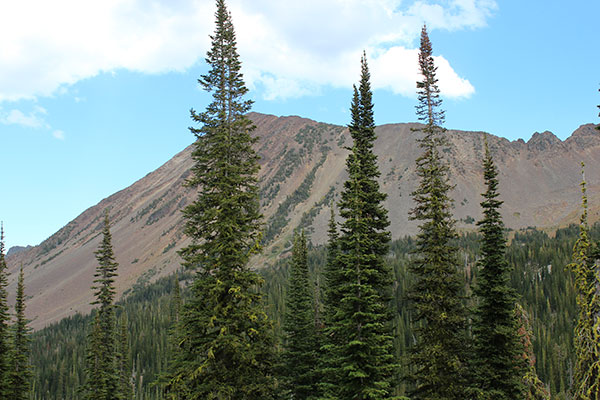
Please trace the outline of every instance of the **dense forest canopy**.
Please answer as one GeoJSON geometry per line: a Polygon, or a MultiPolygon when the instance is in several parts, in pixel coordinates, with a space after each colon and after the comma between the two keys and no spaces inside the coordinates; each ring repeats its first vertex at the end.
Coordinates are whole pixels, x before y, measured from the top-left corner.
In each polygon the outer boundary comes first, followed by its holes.
{"type": "MultiPolygon", "coordinates": [[[[533,345],[538,375],[549,388],[554,398],[566,400],[571,383],[574,364],[573,332],[576,308],[572,275],[565,268],[570,262],[573,246],[578,236],[578,227],[574,225],[566,228],[559,229],[552,235],[534,228],[508,233],[512,238],[507,248],[507,258],[513,270],[510,276],[511,285],[515,288],[530,319],[533,335],[533,345]]],[[[139,287],[117,305],[117,318],[121,312],[127,313],[131,343],[131,366],[135,382],[136,399],[163,399],[161,392],[154,383],[166,367],[168,356],[168,334],[172,321],[171,307],[174,283],[172,278],[163,278],[155,283],[139,287]]],[[[67,399],[78,399],[77,388],[82,381],[85,335],[93,315],[75,315],[34,333],[32,349],[35,374],[33,387],[36,399],[62,398],[67,399]]],[[[411,252],[414,248],[414,238],[406,237],[391,242],[387,261],[394,269],[394,307],[398,310],[394,318],[395,334],[395,351],[402,358],[412,341],[407,303],[405,296],[410,279],[407,269],[411,259],[411,252]]],[[[272,268],[260,271],[265,280],[263,289],[267,311],[274,322],[277,334],[281,338],[290,259],[283,258],[272,268]]],[[[456,241],[467,281],[471,286],[476,278],[477,261],[480,248],[479,234],[469,233],[460,236],[456,241]]],[[[309,247],[307,258],[311,278],[314,283],[324,270],[326,259],[326,247],[309,247]]],[[[596,224],[590,230],[591,240],[600,241],[600,225],[596,224]]],[[[178,278],[183,288],[191,278],[190,273],[179,273],[178,278]]],[[[184,299],[189,291],[183,289],[184,299]]]]}

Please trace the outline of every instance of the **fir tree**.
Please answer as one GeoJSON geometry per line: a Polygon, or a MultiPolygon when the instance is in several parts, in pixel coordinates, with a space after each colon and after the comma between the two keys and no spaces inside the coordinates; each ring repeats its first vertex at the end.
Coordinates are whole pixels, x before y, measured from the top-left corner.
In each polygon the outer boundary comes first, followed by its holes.
{"type": "Polygon", "coordinates": [[[337,270],[332,281],[335,286],[329,295],[338,301],[331,325],[326,327],[326,334],[335,338],[328,353],[329,361],[336,383],[325,396],[340,399],[387,399],[392,397],[393,388],[392,380],[396,367],[394,356],[391,329],[391,313],[388,308],[391,297],[392,278],[390,269],[383,259],[387,253],[390,234],[387,230],[389,223],[387,211],[382,204],[386,197],[380,190],[377,179],[380,175],[373,148],[376,137],[375,132],[370,76],[365,55],[361,58],[361,80],[358,88],[354,87],[354,94],[351,107],[352,120],[349,129],[354,143],[347,161],[348,178],[341,195],[340,214],[343,219],[341,234],[337,241],[340,245],[336,261],[337,270]]]}
{"type": "Polygon", "coordinates": [[[334,323],[336,311],[339,304],[339,289],[341,277],[337,262],[339,253],[339,247],[337,226],[335,220],[335,211],[333,202],[332,201],[328,229],[328,236],[326,264],[324,268],[323,307],[323,326],[321,332],[321,345],[318,362],[319,374],[321,377],[319,384],[319,393],[322,398],[334,399],[333,395],[336,391],[338,383],[333,352],[335,348],[337,336],[328,333],[334,323]]]}
{"type": "Polygon", "coordinates": [[[416,206],[411,212],[411,219],[421,222],[416,239],[416,257],[410,268],[415,280],[409,291],[408,297],[414,307],[413,326],[416,342],[411,351],[411,371],[408,380],[413,386],[411,399],[467,399],[466,358],[466,332],[465,328],[466,312],[462,302],[461,293],[464,284],[458,270],[457,249],[452,242],[457,236],[451,210],[453,204],[448,192],[453,188],[448,179],[448,167],[439,153],[446,142],[441,125],[444,121],[444,111],[440,109],[442,101],[438,87],[431,45],[425,26],[422,30],[419,58],[419,68],[423,79],[417,83],[418,95],[417,116],[426,124],[422,129],[424,136],[419,141],[423,152],[416,162],[420,184],[412,194],[416,206]]]}
{"type": "Polygon", "coordinates": [[[244,85],[231,16],[223,0],[217,0],[216,28],[206,60],[211,70],[198,81],[205,90],[212,92],[213,101],[203,113],[191,112],[192,119],[202,127],[190,129],[197,137],[192,156],[195,162],[188,185],[199,189],[198,198],[183,211],[186,221],[185,233],[193,242],[180,252],[185,266],[197,271],[191,290],[191,298],[183,306],[179,328],[180,339],[168,389],[172,395],[187,399],[268,399],[273,397],[274,380],[272,370],[275,355],[272,325],[263,309],[261,296],[256,288],[263,283],[258,274],[248,268],[249,257],[260,250],[260,218],[257,175],[259,168],[258,157],[252,146],[257,140],[250,135],[255,126],[245,115],[250,109],[252,101],[243,99],[248,90],[244,85]]]}
{"type": "Polygon", "coordinates": [[[96,268],[93,290],[96,299],[91,305],[99,305],[96,311],[92,328],[88,338],[88,343],[86,359],[86,383],[84,389],[85,398],[92,400],[112,400],[119,399],[118,382],[118,372],[116,368],[116,327],[114,299],[115,294],[114,281],[118,265],[115,260],[112,245],[112,236],[110,232],[110,224],[107,210],[104,217],[103,238],[99,248],[95,253],[98,264],[96,268]]]}
{"type": "MultiPolygon", "coordinates": [[[[580,220],[580,233],[579,238],[576,242],[573,251],[573,261],[568,267],[574,272],[577,295],[578,316],[574,340],[576,360],[574,372],[574,380],[573,384],[574,398],[580,400],[600,400],[600,264],[598,260],[600,256],[590,243],[587,215],[588,209],[585,177],[581,184],[583,211],[580,220]]],[[[582,176],[584,166],[582,162],[582,176]]]]}
{"type": "Polygon", "coordinates": [[[132,377],[130,363],[130,356],[128,326],[127,318],[124,312],[121,315],[119,326],[119,334],[116,355],[116,367],[119,381],[118,386],[119,398],[123,400],[129,400],[133,399],[133,394],[132,377]]]}
{"type": "Polygon", "coordinates": [[[15,302],[15,314],[16,320],[13,327],[13,334],[12,349],[10,365],[11,370],[10,373],[9,394],[7,398],[17,400],[25,400],[29,399],[30,383],[32,376],[30,361],[30,329],[27,325],[28,322],[25,316],[24,275],[22,266],[19,273],[17,285],[17,290],[15,302]]]}
{"type": "Polygon", "coordinates": [[[486,188],[481,205],[483,209],[483,219],[477,223],[481,234],[481,257],[478,262],[479,272],[477,276],[477,284],[474,291],[479,299],[473,326],[476,356],[473,369],[476,375],[477,387],[484,399],[507,400],[523,399],[524,391],[522,379],[524,366],[521,358],[522,348],[517,332],[517,322],[515,312],[516,291],[509,284],[511,269],[506,258],[506,241],[504,237],[504,226],[499,210],[503,202],[499,200],[497,170],[488,147],[487,139],[484,144],[485,154],[483,163],[486,188]]]}
{"type": "Polygon", "coordinates": [[[8,277],[7,266],[5,258],[4,230],[2,224],[0,224],[0,398],[6,398],[9,392],[10,376],[10,366],[9,362],[10,348],[10,327],[9,323],[10,319],[9,310],[7,302],[7,295],[8,277]]]}
{"type": "Polygon", "coordinates": [[[303,230],[301,234],[296,234],[294,240],[288,288],[286,302],[286,310],[283,327],[284,333],[284,351],[282,355],[282,376],[285,387],[291,398],[301,400],[317,398],[317,377],[315,368],[317,360],[317,346],[315,320],[313,309],[313,299],[308,269],[306,238],[303,230]]]}
{"type": "Polygon", "coordinates": [[[176,273],[173,277],[173,291],[170,303],[170,308],[171,320],[173,323],[174,328],[179,320],[180,315],[183,302],[182,300],[181,291],[179,283],[179,278],[176,273]]]}
{"type": "Polygon", "coordinates": [[[335,313],[336,307],[338,300],[335,295],[338,285],[340,277],[337,261],[339,253],[339,244],[338,240],[339,236],[335,219],[335,214],[334,203],[331,204],[330,217],[328,227],[327,258],[324,273],[325,282],[323,294],[324,310],[324,322],[326,325],[330,323],[335,313]]]}

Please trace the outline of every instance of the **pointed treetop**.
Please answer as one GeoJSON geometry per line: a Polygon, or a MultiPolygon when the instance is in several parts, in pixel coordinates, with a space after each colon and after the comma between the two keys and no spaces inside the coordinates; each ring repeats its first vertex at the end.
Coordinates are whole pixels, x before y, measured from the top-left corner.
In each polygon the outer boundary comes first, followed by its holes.
{"type": "Polygon", "coordinates": [[[0,257],[3,257],[4,255],[4,235],[3,222],[0,222],[0,257]]]}
{"type": "Polygon", "coordinates": [[[361,76],[359,89],[360,93],[360,105],[362,121],[363,126],[369,128],[374,128],[375,124],[374,123],[372,95],[370,80],[370,74],[365,51],[364,50],[361,59],[361,76]]]}
{"type": "Polygon", "coordinates": [[[440,91],[437,85],[438,80],[436,76],[437,67],[435,67],[434,60],[432,54],[432,46],[427,31],[426,25],[424,25],[421,33],[420,48],[418,60],[419,64],[419,72],[422,76],[422,80],[417,82],[417,92],[419,104],[416,107],[416,112],[419,120],[424,122],[430,127],[443,125],[445,118],[445,112],[441,109],[442,101],[440,97],[440,91]]]}

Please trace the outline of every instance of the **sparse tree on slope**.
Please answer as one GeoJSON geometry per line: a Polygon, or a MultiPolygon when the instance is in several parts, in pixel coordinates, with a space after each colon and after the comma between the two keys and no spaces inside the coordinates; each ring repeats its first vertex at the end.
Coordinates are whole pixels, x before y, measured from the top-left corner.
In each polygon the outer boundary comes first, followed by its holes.
{"type": "Polygon", "coordinates": [[[442,159],[440,152],[446,143],[441,126],[444,121],[444,111],[440,109],[442,101],[438,87],[431,45],[425,26],[423,27],[419,57],[419,67],[423,80],[417,83],[418,95],[417,115],[425,124],[420,146],[424,153],[417,159],[417,173],[420,179],[419,187],[412,193],[415,204],[411,218],[420,222],[416,243],[416,258],[410,269],[415,277],[415,282],[408,293],[414,307],[413,325],[416,341],[411,354],[411,372],[408,380],[413,386],[411,399],[467,399],[468,380],[465,375],[467,369],[466,350],[466,311],[461,298],[464,283],[458,269],[457,248],[451,243],[457,236],[451,210],[453,205],[448,193],[452,188],[448,178],[448,167],[442,159]]]}
{"type": "Polygon", "coordinates": [[[286,302],[286,310],[283,327],[284,333],[284,351],[282,355],[282,375],[286,391],[296,400],[316,399],[317,393],[317,377],[316,373],[317,357],[317,345],[315,319],[313,308],[313,298],[308,269],[306,238],[303,230],[299,235],[295,234],[286,302]]]}
{"type": "Polygon", "coordinates": [[[8,398],[12,400],[25,400],[29,399],[30,383],[32,376],[30,361],[30,329],[27,325],[27,320],[25,316],[24,274],[21,266],[18,279],[15,306],[15,312],[16,320],[13,327],[13,342],[10,366],[11,370],[10,375],[9,394],[8,398]]]}
{"type": "Polygon", "coordinates": [[[5,259],[5,250],[3,225],[0,225],[0,398],[4,398],[9,394],[10,374],[9,356],[10,354],[10,329],[9,322],[10,318],[7,300],[7,287],[8,283],[7,272],[7,265],[5,259]]]}
{"type": "MultiPolygon", "coordinates": [[[[581,182],[582,192],[582,206],[583,210],[580,222],[580,234],[573,250],[573,262],[568,266],[575,273],[575,282],[577,293],[578,316],[574,339],[576,360],[574,372],[573,393],[576,400],[600,400],[600,264],[598,251],[594,249],[590,241],[587,214],[588,209],[585,178],[581,182]]],[[[584,166],[582,162],[582,175],[584,166]]]]}
{"type": "Polygon", "coordinates": [[[116,326],[114,301],[115,293],[114,282],[117,272],[118,265],[114,257],[108,212],[106,212],[104,220],[103,238],[99,248],[95,253],[98,264],[96,270],[93,289],[96,300],[91,304],[98,305],[91,332],[88,337],[88,342],[86,360],[86,381],[84,389],[85,398],[91,400],[113,400],[120,399],[118,380],[118,373],[115,362],[116,346],[116,326]]]}
{"type": "Polygon", "coordinates": [[[387,212],[383,205],[386,195],[380,191],[378,180],[380,174],[373,148],[376,137],[375,132],[370,76],[365,54],[361,60],[361,77],[359,88],[355,87],[351,108],[352,119],[349,130],[353,140],[353,146],[347,160],[348,179],[344,184],[340,205],[340,214],[344,220],[339,238],[339,253],[336,261],[339,277],[333,280],[335,285],[333,298],[339,299],[331,325],[326,327],[326,335],[335,337],[328,355],[338,385],[328,388],[332,391],[325,395],[330,398],[360,400],[367,399],[390,399],[394,390],[392,380],[397,367],[393,350],[391,318],[392,314],[389,308],[392,280],[391,270],[383,258],[387,254],[390,234],[387,230],[389,223],[387,212]]]}
{"type": "Polygon", "coordinates": [[[248,267],[249,258],[260,250],[260,218],[257,175],[259,170],[258,157],[252,146],[257,140],[250,135],[255,126],[245,115],[250,109],[252,101],[243,99],[248,90],[244,85],[231,16],[223,0],[217,0],[216,28],[206,60],[211,69],[198,81],[203,88],[212,93],[213,99],[204,113],[191,112],[192,118],[200,127],[190,129],[197,137],[192,156],[195,162],[188,185],[199,190],[197,199],[183,211],[186,221],[185,232],[193,242],[181,251],[185,266],[197,271],[191,290],[191,297],[182,308],[178,332],[180,338],[168,389],[173,398],[198,399],[269,399],[273,397],[275,381],[272,372],[275,355],[274,339],[272,325],[263,308],[261,295],[257,290],[263,279],[248,267]]]}
{"type": "Polygon", "coordinates": [[[479,300],[473,327],[475,351],[474,373],[476,377],[476,386],[483,399],[506,400],[524,399],[524,389],[522,379],[524,373],[523,352],[521,343],[517,334],[517,322],[515,312],[516,291],[509,286],[510,274],[511,269],[505,256],[506,250],[506,241],[504,237],[504,226],[499,210],[503,202],[499,200],[497,172],[486,140],[484,145],[485,153],[483,164],[485,182],[487,189],[483,195],[484,199],[481,203],[483,210],[483,219],[477,223],[482,236],[481,243],[481,257],[478,262],[479,272],[477,276],[477,284],[474,291],[479,300]]]}

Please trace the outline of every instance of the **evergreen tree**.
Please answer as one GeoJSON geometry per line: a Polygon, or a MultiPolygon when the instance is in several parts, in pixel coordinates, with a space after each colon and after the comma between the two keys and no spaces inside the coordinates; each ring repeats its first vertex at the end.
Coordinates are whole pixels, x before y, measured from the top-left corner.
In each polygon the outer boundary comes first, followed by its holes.
{"type": "Polygon", "coordinates": [[[173,277],[173,291],[170,303],[170,309],[171,319],[173,323],[174,328],[179,320],[179,318],[183,302],[182,300],[181,291],[179,283],[179,278],[177,273],[173,277]]]}
{"type": "Polygon", "coordinates": [[[526,365],[523,370],[522,381],[525,388],[525,396],[520,398],[527,400],[551,400],[550,394],[543,383],[539,378],[536,372],[535,364],[536,360],[533,350],[531,326],[527,314],[521,305],[516,302],[515,313],[518,329],[517,333],[520,340],[523,353],[521,357],[526,365]]]}
{"type": "Polygon", "coordinates": [[[185,233],[193,242],[180,252],[185,266],[197,271],[191,290],[191,298],[183,306],[179,328],[180,339],[168,389],[172,395],[187,399],[272,399],[275,381],[272,373],[275,351],[272,325],[263,308],[261,295],[256,291],[263,279],[248,267],[249,258],[260,249],[260,218],[257,175],[259,168],[258,157],[252,146],[257,140],[250,135],[255,126],[245,115],[250,109],[252,101],[242,99],[248,90],[244,85],[231,16],[223,0],[217,0],[216,28],[206,60],[211,70],[198,81],[206,90],[212,92],[213,101],[202,114],[191,111],[192,119],[202,127],[190,129],[197,137],[192,155],[195,162],[188,185],[199,189],[197,199],[183,211],[186,221],[185,233]]]}
{"type": "Polygon", "coordinates": [[[10,366],[9,362],[10,348],[10,327],[9,323],[10,319],[9,310],[7,302],[8,271],[5,256],[4,231],[2,223],[0,226],[0,398],[6,398],[9,392],[10,376],[10,366]]]}
{"type": "Polygon", "coordinates": [[[337,384],[330,388],[325,397],[341,399],[388,399],[392,397],[393,388],[392,379],[397,367],[394,358],[391,325],[392,314],[389,310],[392,280],[391,270],[384,261],[390,239],[387,211],[383,206],[386,195],[380,191],[377,179],[380,175],[373,147],[376,139],[369,71],[364,53],[361,62],[361,80],[358,88],[354,87],[354,94],[351,107],[352,120],[349,129],[354,143],[347,161],[348,178],[341,195],[340,214],[344,220],[339,240],[339,253],[336,260],[337,271],[332,282],[336,285],[330,295],[338,301],[331,325],[326,327],[326,335],[335,337],[328,355],[337,384]]]}
{"type": "Polygon", "coordinates": [[[324,322],[326,325],[330,325],[339,300],[335,295],[336,289],[339,285],[340,276],[337,261],[339,253],[339,244],[338,240],[339,236],[335,219],[335,214],[334,203],[331,204],[330,217],[328,227],[327,257],[324,272],[325,283],[323,292],[324,322]]]}
{"type": "Polygon", "coordinates": [[[122,313],[120,319],[119,328],[118,346],[116,354],[116,366],[119,380],[118,385],[119,398],[123,400],[129,400],[133,399],[133,394],[132,377],[130,363],[130,354],[128,334],[128,322],[125,313],[122,313]]]}
{"type": "MultiPolygon", "coordinates": [[[[581,182],[583,212],[580,221],[580,233],[579,238],[576,242],[573,251],[573,261],[568,267],[574,272],[577,295],[578,316],[574,341],[576,358],[573,387],[575,399],[582,400],[600,400],[600,267],[598,251],[594,249],[590,241],[587,214],[588,209],[585,177],[581,182]]],[[[582,176],[584,166],[582,162],[582,176]]]]}
{"type": "Polygon", "coordinates": [[[415,399],[467,399],[466,358],[466,332],[465,328],[466,312],[462,302],[461,293],[464,284],[458,270],[457,249],[453,243],[457,236],[451,211],[452,203],[449,192],[452,188],[448,178],[448,167],[442,159],[440,152],[446,142],[441,125],[444,121],[444,111],[440,109],[442,101],[438,87],[431,45],[425,26],[422,30],[419,58],[419,67],[423,80],[417,83],[418,95],[417,116],[426,124],[422,129],[424,136],[419,140],[423,153],[417,160],[417,173],[420,178],[419,186],[412,194],[416,206],[411,212],[411,219],[421,221],[416,239],[416,257],[410,268],[415,280],[409,291],[408,297],[414,307],[413,326],[416,342],[411,351],[411,372],[407,379],[413,386],[411,397],[415,399]]]}
{"type": "Polygon", "coordinates": [[[323,326],[321,330],[321,345],[318,362],[319,374],[321,377],[319,385],[319,395],[323,398],[334,399],[333,395],[336,391],[338,383],[333,352],[336,346],[336,336],[328,333],[334,324],[336,311],[339,304],[339,291],[341,275],[337,262],[339,253],[339,237],[335,220],[335,211],[333,202],[332,201],[328,229],[328,236],[326,262],[323,272],[324,276],[323,299],[323,326]]]}
{"type": "Polygon", "coordinates": [[[17,285],[17,290],[15,302],[15,312],[16,320],[13,327],[13,342],[10,366],[11,369],[10,374],[9,393],[8,398],[12,400],[25,400],[29,399],[30,383],[32,376],[30,361],[30,329],[27,325],[27,320],[25,316],[24,274],[22,266],[19,273],[17,285]]]}
{"type": "Polygon", "coordinates": [[[497,170],[488,147],[487,139],[484,144],[485,154],[483,163],[486,188],[481,205],[483,209],[483,219],[477,223],[482,236],[481,243],[481,257],[478,262],[479,272],[477,276],[477,284],[474,291],[479,300],[473,327],[476,354],[473,371],[476,375],[477,387],[483,399],[512,400],[523,399],[524,391],[522,380],[524,366],[521,358],[522,348],[517,332],[517,324],[515,312],[516,291],[509,286],[511,269],[506,258],[506,241],[504,237],[504,226],[499,210],[503,202],[499,200],[497,170]]]}
{"type": "Polygon", "coordinates": [[[116,368],[116,327],[114,299],[115,294],[114,281],[118,265],[115,260],[111,240],[109,216],[107,211],[104,219],[103,238],[99,248],[95,253],[98,264],[96,268],[93,290],[96,299],[91,305],[99,305],[96,311],[92,328],[88,338],[88,343],[86,359],[86,382],[84,388],[85,398],[91,400],[114,400],[119,399],[118,382],[118,372],[116,368]]]}
{"type": "Polygon", "coordinates": [[[283,327],[284,333],[284,351],[282,355],[282,376],[284,385],[291,398],[301,400],[317,398],[317,377],[315,368],[317,360],[317,346],[315,320],[313,309],[313,300],[308,268],[306,238],[303,230],[299,235],[295,234],[286,302],[286,310],[283,327]]]}

